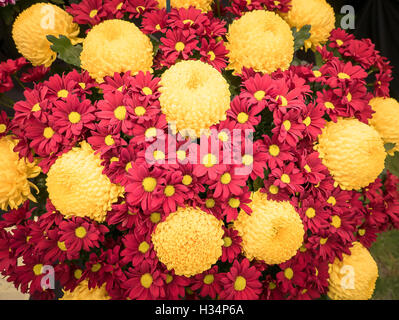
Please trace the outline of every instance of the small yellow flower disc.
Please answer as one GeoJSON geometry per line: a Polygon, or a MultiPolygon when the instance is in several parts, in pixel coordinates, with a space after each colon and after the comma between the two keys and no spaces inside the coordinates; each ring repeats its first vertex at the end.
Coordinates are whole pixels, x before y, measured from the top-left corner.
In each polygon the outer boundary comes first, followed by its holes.
{"type": "MultiPolygon", "coordinates": [[[[270,74],[278,69],[285,70],[289,67],[293,58],[294,50],[294,39],[289,26],[282,18],[273,12],[261,10],[255,10],[246,13],[241,17],[233,22],[229,27],[226,46],[229,51],[227,55],[229,59],[229,68],[234,70],[237,75],[241,73],[243,67],[252,68],[257,72],[267,73],[270,74]]],[[[260,100],[263,98],[259,92],[255,97],[260,100]]]]}
{"type": "Polygon", "coordinates": [[[334,300],[366,300],[371,298],[375,288],[375,284],[378,277],[378,268],[376,263],[367,249],[360,242],[355,242],[350,250],[351,254],[349,255],[343,254],[343,259],[341,262],[337,257],[333,263],[329,265],[329,285],[327,295],[334,300]]]}
{"type": "Polygon", "coordinates": [[[50,47],[51,43],[46,38],[47,35],[53,35],[57,37],[63,35],[70,39],[73,45],[81,41],[78,37],[80,30],[79,25],[73,22],[73,17],[61,8],[55,5],[47,3],[37,3],[24,10],[16,19],[13,25],[12,36],[19,52],[35,66],[43,65],[49,67],[56,58],[56,52],[52,51],[50,47]]]}
{"type": "MultiPolygon", "coordinates": [[[[207,12],[211,10],[211,6],[213,2],[213,0],[171,0],[171,7],[179,9],[180,8],[184,8],[188,9],[191,6],[201,10],[203,12],[207,12]]],[[[160,9],[161,8],[166,8],[166,0],[157,0],[160,9]]]]}
{"type": "Polygon", "coordinates": [[[20,159],[18,153],[13,151],[14,147],[17,145],[18,141],[13,139],[11,136],[5,136],[0,139],[0,210],[16,209],[24,202],[28,199],[36,202],[35,198],[31,193],[31,188],[33,187],[38,191],[37,187],[27,179],[36,177],[40,172],[40,167],[36,166],[36,162],[31,163],[26,158],[20,159]]]}
{"type": "Polygon", "coordinates": [[[81,62],[81,67],[89,72],[90,76],[94,78],[99,83],[103,82],[104,76],[113,76],[115,72],[125,72],[130,70],[133,75],[140,71],[152,71],[153,56],[153,47],[149,38],[133,23],[126,21],[115,19],[107,20],[93,27],[88,33],[83,43],[83,49],[80,56],[81,62]]]}
{"type": "MultiPolygon", "coordinates": [[[[96,154],[88,143],[82,142],[80,147],[76,147],[59,157],[49,170],[46,182],[50,200],[57,209],[59,211],[68,218],[72,216],[88,217],[94,220],[101,222],[104,220],[113,203],[117,202],[119,196],[123,196],[123,187],[115,184],[111,183],[108,177],[102,173],[103,168],[100,157],[96,154]]],[[[79,231],[79,235],[82,235],[82,231],[79,231]]]]}
{"type": "Polygon", "coordinates": [[[193,276],[209,269],[218,260],[222,253],[222,247],[224,243],[222,238],[224,233],[222,227],[222,221],[218,220],[212,215],[191,207],[181,208],[180,206],[177,211],[169,215],[164,222],[159,223],[152,235],[152,241],[159,260],[167,266],[168,270],[174,269],[176,275],[193,276]]]}
{"type": "Polygon", "coordinates": [[[241,210],[237,219],[234,223],[234,227],[242,238],[242,247],[245,255],[250,259],[262,260],[268,264],[279,264],[285,262],[294,256],[303,243],[304,229],[302,222],[299,215],[291,204],[286,201],[276,202],[278,201],[268,200],[266,194],[258,191],[252,194],[252,201],[249,205],[253,211],[250,216],[241,210]]]}

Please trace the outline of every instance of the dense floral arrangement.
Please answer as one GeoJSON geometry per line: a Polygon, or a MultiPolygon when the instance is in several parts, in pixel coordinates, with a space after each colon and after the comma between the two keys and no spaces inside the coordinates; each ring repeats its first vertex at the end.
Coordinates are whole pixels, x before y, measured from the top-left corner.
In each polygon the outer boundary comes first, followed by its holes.
{"type": "Polygon", "coordinates": [[[85,0],[65,7],[42,3],[31,5],[14,20],[12,36],[23,58],[0,63],[0,93],[11,90],[15,80],[33,84],[24,91],[24,99],[12,105],[15,115],[10,120],[3,111],[0,116],[0,208],[5,211],[0,222],[0,271],[19,290],[37,299],[53,299],[56,291],[43,284],[44,266],[51,266],[66,299],[312,299],[328,296],[332,299],[370,299],[373,293],[379,270],[368,249],[382,231],[399,227],[399,208],[398,179],[390,170],[397,157],[399,103],[388,95],[392,68],[367,39],[359,40],[335,26],[334,11],[324,0],[230,1],[227,6],[208,0],[172,0],[170,4],[160,0],[85,0]],[[64,73],[50,73],[58,52],[58,60],[66,61],[64,73]],[[308,50],[317,58],[313,64],[300,59],[300,53],[308,50]],[[55,20],[43,24],[40,16],[50,11],[55,20]]]}

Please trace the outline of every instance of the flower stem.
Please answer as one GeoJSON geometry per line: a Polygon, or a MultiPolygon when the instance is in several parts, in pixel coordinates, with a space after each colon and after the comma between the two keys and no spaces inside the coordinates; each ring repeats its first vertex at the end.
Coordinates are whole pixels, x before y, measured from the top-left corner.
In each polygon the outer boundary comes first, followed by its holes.
{"type": "Polygon", "coordinates": [[[26,87],[25,86],[19,78],[14,74],[13,73],[12,78],[25,90],[26,87]]]}
{"type": "Polygon", "coordinates": [[[5,107],[13,109],[13,106],[15,102],[11,99],[6,96],[7,95],[1,94],[0,95],[0,105],[5,106],[5,107]]]}

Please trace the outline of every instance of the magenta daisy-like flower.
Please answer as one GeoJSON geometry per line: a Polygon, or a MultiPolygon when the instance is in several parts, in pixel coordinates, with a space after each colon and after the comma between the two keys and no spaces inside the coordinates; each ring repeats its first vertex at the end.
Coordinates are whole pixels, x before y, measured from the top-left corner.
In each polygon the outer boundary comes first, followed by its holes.
{"type": "Polygon", "coordinates": [[[203,35],[205,27],[210,24],[209,18],[200,10],[193,7],[188,8],[184,8],[172,9],[169,15],[168,23],[172,29],[188,29],[198,35],[203,35]]]}
{"type": "Polygon", "coordinates": [[[253,266],[250,267],[250,263],[248,259],[244,258],[240,262],[236,259],[233,264],[228,273],[222,274],[221,281],[224,290],[220,291],[220,299],[237,300],[253,300],[258,299],[262,291],[262,285],[259,280],[261,273],[253,266]]]}
{"type": "Polygon", "coordinates": [[[86,24],[95,25],[99,23],[106,17],[106,13],[103,7],[102,0],[84,0],[77,4],[73,3],[65,10],[73,16],[74,16],[74,22],[81,24],[86,24]]]}
{"type": "Polygon", "coordinates": [[[112,204],[112,210],[107,213],[106,220],[109,225],[116,225],[118,229],[122,231],[132,229],[133,226],[137,224],[140,218],[139,213],[139,209],[136,207],[129,208],[126,202],[118,204],[112,204]]]}
{"type": "Polygon", "coordinates": [[[238,231],[233,228],[232,228],[230,224],[227,228],[223,227],[225,233],[223,237],[224,244],[223,242],[221,261],[224,262],[229,261],[227,262],[232,263],[238,256],[241,252],[241,246],[242,238],[238,235],[238,231]]]}
{"type": "Polygon", "coordinates": [[[178,206],[184,206],[184,202],[187,198],[187,193],[189,189],[183,182],[183,174],[179,171],[172,171],[166,173],[163,178],[163,183],[161,188],[162,190],[161,197],[163,211],[167,214],[176,211],[178,206]]]}
{"type": "Polygon", "coordinates": [[[161,43],[162,43],[159,47],[162,51],[166,59],[169,63],[173,63],[179,58],[186,60],[191,56],[193,50],[198,50],[196,36],[191,30],[184,30],[177,29],[173,30],[168,30],[165,35],[166,37],[161,38],[161,43]]]}
{"type": "Polygon", "coordinates": [[[300,111],[292,109],[286,113],[280,116],[274,117],[274,123],[276,127],[272,129],[272,133],[278,135],[278,141],[281,143],[285,143],[291,146],[291,147],[295,147],[299,139],[303,137],[303,132],[306,126],[301,119],[300,114],[299,116],[300,111]]]}
{"type": "Polygon", "coordinates": [[[166,294],[165,299],[170,300],[177,300],[181,299],[185,297],[185,288],[190,285],[191,281],[191,279],[184,276],[179,276],[175,274],[174,270],[169,271],[165,268],[164,272],[166,275],[164,288],[166,294]]]}
{"type": "Polygon", "coordinates": [[[160,78],[153,76],[149,71],[145,72],[139,71],[139,73],[133,77],[130,78],[130,86],[129,91],[139,94],[139,100],[144,101],[151,104],[158,100],[159,96],[160,96],[160,92],[158,91],[160,78]]]}
{"type": "Polygon", "coordinates": [[[317,199],[312,197],[308,197],[300,201],[300,206],[297,207],[297,210],[301,218],[305,228],[305,230],[309,230],[313,232],[317,232],[322,229],[327,229],[329,226],[329,215],[328,211],[324,208],[324,204],[317,199]]]}
{"type": "Polygon", "coordinates": [[[222,209],[222,216],[226,216],[226,221],[229,222],[236,219],[238,215],[239,210],[242,210],[248,214],[252,213],[252,209],[246,204],[251,203],[250,197],[251,193],[246,185],[240,195],[231,195],[225,199],[223,201],[221,205],[222,209]]]}
{"type": "Polygon", "coordinates": [[[19,126],[24,127],[26,121],[32,118],[35,118],[42,122],[45,122],[47,118],[49,109],[51,108],[49,101],[46,97],[48,90],[46,87],[41,88],[37,87],[29,91],[28,89],[24,91],[25,100],[21,100],[15,103],[14,107],[15,113],[13,121],[19,124],[19,126]]]}
{"type": "Polygon", "coordinates": [[[270,175],[276,178],[274,182],[275,185],[281,188],[286,188],[292,193],[301,192],[304,190],[302,185],[305,181],[303,175],[299,169],[295,167],[295,163],[292,162],[282,168],[277,167],[272,170],[270,175]]]}
{"type": "Polygon", "coordinates": [[[91,130],[91,136],[87,140],[94,150],[101,153],[102,155],[112,150],[117,149],[122,146],[128,145],[127,143],[120,135],[120,131],[115,127],[107,127],[97,124],[96,123],[95,130],[91,130]]]}
{"type": "Polygon", "coordinates": [[[143,14],[142,27],[142,31],[147,34],[151,34],[159,32],[164,33],[166,32],[167,28],[167,16],[166,9],[158,9],[160,10],[148,11],[143,14]]]}
{"type": "Polygon", "coordinates": [[[130,80],[134,78],[130,75],[130,71],[128,71],[124,73],[114,73],[113,77],[109,76],[105,76],[104,78],[104,82],[100,84],[100,88],[103,92],[104,94],[107,93],[115,93],[113,92],[118,91],[124,93],[125,93],[131,88],[130,80]]]}
{"type": "Polygon", "coordinates": [[[121,252],[122,260],[123,263],[131,263],[133,267],[137,267],[145,261],[151,264],[156,264],[158,260],[155,253],[151,239],[151,234],[141,234],[135,230],[122,238],[122,242],[125,247],[121,252]]]}
{"type": "Polygon", "coordinates": [[[237,175],[235,172],[235,166],[230,166],[222,171],[214,181],[210,182],[209,189],[214,190],[213,196],[216,198],[228,199],[231,196],[240,196],[243,192],[243,188],[246,184],[247,176],[243,175],[237,175]]]}
{"type": "Polygon", "coordinates": [[[263,109],[261,105],[251,105],[247,99],[237,96],[232,100],[230,109],[227,112],[227,116],[235,122],[235,129],[253,129],[257,125],[258,125],[261,119],[261,115],[258,115],[263,109]]]}
{"type": "Polygon", "coordinates": [[[73,136],[77,137],[84,133],[85,129],[94,129],[94,122],[96,118],[94,114],[95,108],[88,99],[81,101],[79,99],[76,95],[69,95],[66,100],[59,100],[54,102],[53,117],[54,115],[54,126],[60,134],[64,134],[67,139],[69,139],[73,136]]]}
{"type": "Polygon", "coordinates": [[[278,135],[273,135],[271,139],[268,135],[263,135],[263,140],[265,144],[266,150],[266,156],[265,154],[267,164],[270,169],[274,169],[277,166],[284,167],[284,161],[294,161],[293,149],[291,146],[282,143],[278,141],[278,135]]]}
{"type": "Polygon", "coordinates": [[[216,69],[221,72],[225,68],[227,64],[227,55],[228,51],[222,41],[217,42],[213,39],[209,39],[209,41],[202,37],[201,42],[200,54],[201,56],[200,60],[207,63],[211,65],[216,69]]]}
{"type": "Polygon", "coordinates": [[[129,14],[129,19],[142,17],[143,13],[150,11],[154,11],[158,6],[158,5],[157,1],[153,0],[128,0],[125,5],[126,11],[131,14],[129,14]]]}
{"type": "Polygon", "coordinates": [[[209,296],[210,298],[215,299],[223,289],[221,281],[222,275],[218,271],[218,266],[214,265],[211,269],[207,270],[200,274],[195,275],[192,279],[191,290],[198,291],[198,293],[201,297],[205,298],[209,296]]]}

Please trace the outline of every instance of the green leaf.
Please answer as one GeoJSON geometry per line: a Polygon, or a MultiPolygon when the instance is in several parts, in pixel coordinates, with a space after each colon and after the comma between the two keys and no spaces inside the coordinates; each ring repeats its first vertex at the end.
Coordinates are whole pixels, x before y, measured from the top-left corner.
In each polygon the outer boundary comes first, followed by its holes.
{"type": "Polygon", "coordinates": [[[396,145],[395,143],[387,143],[383,146],[385,147],[385,151],[387,152],[393,149],[396,145]]]}
{"type": "Polygon", "coordinates": [[[293,34],[294,38],[294,51],[296,51],[303,47],[304,45],[305,40],[309,39],[311,35],[310,33],[311,25],[304,25],[298,32],[296,27],[293,27],[291,30],[293,34]]]}
{"type": "Polygon", "coordinates": [[[82,50],[82,46],[78,44],[78,45],[73,46],[70,40],[65,36],[60,34],[59,38],[52,35],[47,35],[47,39],[53,44],[49,47],[58,54],[58,58],[64,61],[69,64],[79,67],[81,63],[80,60],[80,54],[82,50]]]}
{"type": "Polygon", "coordinates": [[[386,159],[385,160],[385,165],[386,169],[396,176],[399,177],[399,152],[395,152],[394,155],[394,156],[387,155],[386,159]]]}
{"type": "Polygon", "coordinates": [[[253,190],[254,192],[264,187],[264,182],[262,178],[261,177],[257,177],[255,181],[254,179],[253,186],[254,190],[253,190]]]}

